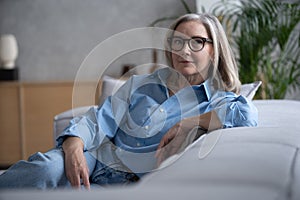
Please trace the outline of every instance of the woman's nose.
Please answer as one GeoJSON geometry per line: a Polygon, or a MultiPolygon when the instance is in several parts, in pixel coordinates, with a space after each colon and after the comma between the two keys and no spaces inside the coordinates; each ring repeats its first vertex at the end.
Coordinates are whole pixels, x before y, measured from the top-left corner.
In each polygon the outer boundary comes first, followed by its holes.
{"type": "Polygon", "coordinates": [[[191,50],[188,44],[188,42],[185,42],[181,51],[183,54],[190,54],[191,52],[191,50]]]}

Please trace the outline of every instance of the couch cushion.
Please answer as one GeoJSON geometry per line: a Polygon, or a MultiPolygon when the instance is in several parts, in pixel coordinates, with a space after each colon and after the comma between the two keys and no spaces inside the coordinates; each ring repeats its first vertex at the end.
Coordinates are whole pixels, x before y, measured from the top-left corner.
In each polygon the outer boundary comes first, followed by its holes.
{"type": "Polygon", "coordinates": [[[252,100],[254,97],[257,91],[262,83],[262,81],[256,81],[256,82],[244,84],[242,85],[240,91],[241,89],[240,94],[244,96],[250,100],[252,100]]]}

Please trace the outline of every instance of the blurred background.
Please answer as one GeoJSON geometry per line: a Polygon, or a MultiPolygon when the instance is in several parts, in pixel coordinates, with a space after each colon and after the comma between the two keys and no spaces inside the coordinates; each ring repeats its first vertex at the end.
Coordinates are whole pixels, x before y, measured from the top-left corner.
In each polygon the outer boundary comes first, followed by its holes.
{"type": "MultiPolygon", "coordinates": [[[[21,81],[60,80],[74,80],[77,70],[84,59],[92,50],[97,45],[106,39],[115,34],[131,29],[149,26],[151,22],[161,17],[167,16],[185,14],[185,9],[179,0],[88,0],[52,0],[48,1],[40,0],[0,0],[0,34],[14,34],[17,40],[19,49],[19,55],[16,63],[19,69],[19,78],[21,81]]],[[[136,65],[141,63],[151,61],[151,53],[149,50],[149,57],[138,55],[127,57],[115,62],[109,74],[117,76],[122,72],[121,66],[129,64],[136,65]]],[[[196,5],[195,0],[187,0],[186,2],[193,11],[196,11],[196,5]]]]}

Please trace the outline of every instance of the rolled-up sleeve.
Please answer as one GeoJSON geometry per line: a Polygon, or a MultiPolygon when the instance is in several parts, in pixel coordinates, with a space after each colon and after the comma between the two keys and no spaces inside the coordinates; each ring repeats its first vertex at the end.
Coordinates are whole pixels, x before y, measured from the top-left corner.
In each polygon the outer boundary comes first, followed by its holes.
{"type": "Polygon", "coordinates": [[[257,126],[258,118],[258,113],[256,108],[251,101],[242,96],[238,96],[234,98],[225,98],[223,102],[216,107],[215,110],[219,118],[219,119],[223,125],[223,128],[227,128],[245,126],[257,126]]]}
{"type": "Polygon", "coordinates": [[[113,116],[111,109],[111,98],[109,97],[99,109],[94,107],[90,109],[82,116],[76,117],[71,120],[69,125],[56,140],[57,142],[57,147],[61,147],[62,144],[65,138],[69,136],[80,137],[84,143],[84,150],[92,150],[98,148],[100,144],[101,144],[105,137],[113,137],[116,131],[117,127],[115,122],[113,116]]]}

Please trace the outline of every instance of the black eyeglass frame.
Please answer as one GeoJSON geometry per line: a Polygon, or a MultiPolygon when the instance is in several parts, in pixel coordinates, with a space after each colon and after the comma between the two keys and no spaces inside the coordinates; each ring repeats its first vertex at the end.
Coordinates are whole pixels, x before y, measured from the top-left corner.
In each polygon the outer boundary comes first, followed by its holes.
{"type": "Polygon", "coordinates": [[[206,42],[213,43],[213,40],[208,38],[200,37],[196,36],[198,37],[194,37],[187,39],[185,39],[181,37],[177,36],[172,36],[174,37],[169,37],[167,40],[171,49],[171,50],[176,51],[181,51],[184,47],[187,41],[188,43],[188,45],[191,51],[196,52],[201,51],[204,47],[206,42]],[[203,45],[199,50],[195,50],[192,48],[191,47],[190,40],[200,39],[201,41],[202,39],[203,45]],[[174,38],[178,38],[182,40],[183,42],[183,44],[181,48],[179,49],[173,49],[172,46],[172,42],[174,38]]]}

